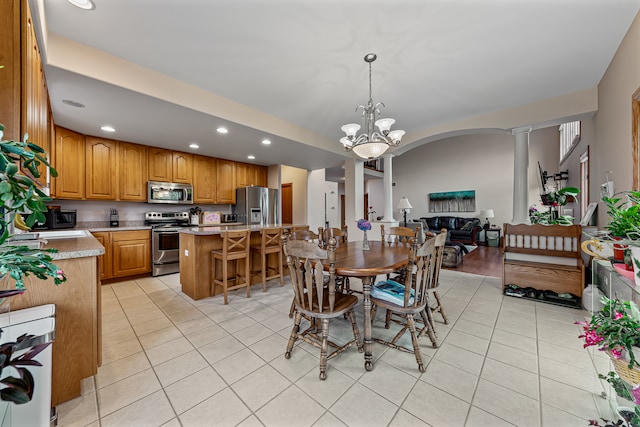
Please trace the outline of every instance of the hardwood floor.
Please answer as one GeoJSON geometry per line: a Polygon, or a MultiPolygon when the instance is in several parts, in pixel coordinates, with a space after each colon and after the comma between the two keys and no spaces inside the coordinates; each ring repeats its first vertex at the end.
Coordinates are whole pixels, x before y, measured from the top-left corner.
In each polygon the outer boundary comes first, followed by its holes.
{"type": "Polygon", "coordinates": [[[498,247],[491,247],[480,245],[476,249],[463,256],[463,262],[458,268],[451,268],[441,267],[451,270],[455,270],[470,273],[495,277],[502,277],[502,250],[498,247]]]}

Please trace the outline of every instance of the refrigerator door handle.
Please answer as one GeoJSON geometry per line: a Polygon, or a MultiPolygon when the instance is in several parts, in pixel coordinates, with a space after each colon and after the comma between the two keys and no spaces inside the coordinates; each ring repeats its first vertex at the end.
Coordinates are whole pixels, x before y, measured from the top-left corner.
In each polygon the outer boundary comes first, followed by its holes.
{"type": "Polygon", "coordinates": [[[261,225],[266,225],[267,223],[268,200],[268,192],[264,191],[261,191],[261,225]]]}

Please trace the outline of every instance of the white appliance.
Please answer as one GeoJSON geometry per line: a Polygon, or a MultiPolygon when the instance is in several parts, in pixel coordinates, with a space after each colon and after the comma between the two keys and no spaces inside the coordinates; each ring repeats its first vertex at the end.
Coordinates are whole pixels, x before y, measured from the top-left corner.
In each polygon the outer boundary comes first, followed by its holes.
{"type": "MultiPolygon", "coordinates": [[[[52,364],[52,345],[49,345],[33,359],[43,365],[26,367],[33,374],[35,386],[31,402],[18,405],[6,402],[0,400],[0,426],[20,426],[41,427],[50,426],[51,412],[51,396],[52,378],[51,374],[52,364]]],[[[14,341],[23,334],[35,335],[29,346],[53,342],[55,334],[55,305],[49,304],[35,307],[0,314],[0,327],[2,331],[0,338],[1,343],[14,341]]],[[[3,371],[3,377],[16,375],[16,371],[10,367],[3,371]]]]}

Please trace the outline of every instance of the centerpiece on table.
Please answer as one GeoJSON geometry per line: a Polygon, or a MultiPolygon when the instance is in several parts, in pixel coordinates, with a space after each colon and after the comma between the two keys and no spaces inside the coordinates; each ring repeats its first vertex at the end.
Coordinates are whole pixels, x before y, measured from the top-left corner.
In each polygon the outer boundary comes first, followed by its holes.
{"type": "Polygon", "coordinates": [[[629,424],[633,426],[640,426],[640,383],[640,364],[635,353],[639,351],[640,341],[640,311],[634,302],[608,298],[603,296],[601,300],[604,305],[602,310],[593,314],[589,322],[575,322],[583,327],[583,333],[578,337],[584,339],[584,347],[597,346],[599,350],[607,353],[613,363],[615,372],[609,372],[607,376],[599,374],[600,378],[605,380],[611,384],[617,395],[634,403],[634,407],[631,413],[626,414],[629,419],[629,424]]]}
{"type": "Polygon", "coordinates": [[[370,249],[369,242],[367,236],[367,231],[372,229],[371,228],[371,224],[368,220],[364,219],[359,219],[357,222],[357,227],[364,232],[364,234],[362,244],[362,249],[364,250],[368,250],[370,249]]]}

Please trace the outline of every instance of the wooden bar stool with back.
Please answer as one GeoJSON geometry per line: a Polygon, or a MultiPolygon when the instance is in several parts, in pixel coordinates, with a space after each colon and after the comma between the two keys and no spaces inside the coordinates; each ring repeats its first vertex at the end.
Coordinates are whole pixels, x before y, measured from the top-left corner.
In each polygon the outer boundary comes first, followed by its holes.
{"type": "Polygon", "coordinates": [[[250,297],[251,276],[250,273],[250,230],[229,231],[224,231],[222,234],[223,243],[222,250],[215,250],[211,251],[212,272],[212,294],[216,284],[223,286],[224,300],[224,304],[228,304],[228,291],[246,287],[246,297],[250,297]],[[233,277],[229,279],[229,262],[234,261],[233,277]],[[221,265],[221,278],[217,278],[216,273],[218,261],[221,265]],[[241,271],[240,266],[243,264],[244,275],[240,275],[241,271]],[[229,286],[229,282],[234,282],[233,286],[229,286]]]}
{"type": "Polygon", "coordinates": [[[261,273],[260,271],[263,291],[264,293],[267,289],[266,282],[271,279],[280,278],[280,286],[284,286],[283,263],[282,228],[277,227],[271,228],[263,228],[261,231],[261,241],[260,245],[251,245],[251,252],[260,255],[261,273]],[[269,265],[269,255],[276,254],[279,262],[275,265],[269,265]]]}

